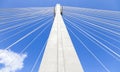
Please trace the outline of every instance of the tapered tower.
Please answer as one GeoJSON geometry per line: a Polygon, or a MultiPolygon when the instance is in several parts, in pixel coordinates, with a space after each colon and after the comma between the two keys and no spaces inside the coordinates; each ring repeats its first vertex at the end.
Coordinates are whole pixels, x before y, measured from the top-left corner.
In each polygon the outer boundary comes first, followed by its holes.
{"type": "Polygon", "coordinates": [[[61,8],[60,4],[57,4],[55,8],[55,16],[53,24],[48,40],[44,54],[42,60],[39,70],[39,72],[83,72],[83,70],[80,62],[77,55],[74,47],[71,40],[65,25],[62,17],[62,6],[61,8]]]}

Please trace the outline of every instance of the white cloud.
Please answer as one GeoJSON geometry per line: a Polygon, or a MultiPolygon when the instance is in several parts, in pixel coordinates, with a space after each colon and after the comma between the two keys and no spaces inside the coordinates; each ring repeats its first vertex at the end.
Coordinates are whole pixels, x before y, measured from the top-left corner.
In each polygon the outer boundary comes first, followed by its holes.
{"type": "Polygon", "coordinates": [[[18,70],[22,69],[24,65],[23,60],[24,62],[24,59],[28,56],[25,54],[19,54],[14,52],[10,50],[4,50],[0,49],[0,64],[1,64],[5,65],[1,68],[0,67],[0,72],[16,72],[18,70]]]}

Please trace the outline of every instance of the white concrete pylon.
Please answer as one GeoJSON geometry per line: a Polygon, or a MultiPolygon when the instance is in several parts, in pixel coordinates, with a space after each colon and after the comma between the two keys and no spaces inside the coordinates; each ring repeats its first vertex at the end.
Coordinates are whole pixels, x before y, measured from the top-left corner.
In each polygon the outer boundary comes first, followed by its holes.
{"type": "Polygon", "coordinates": [[[67,30],[62,17],[61,14],[62,10],[60,4],[57,4],[55,8],[55,15],[56,13],[53,25],[50,33],[46,47],[42,60],[39,70],[39,72],[83,72],[83,69],[81,64],[79,60],[73,45],[67,30]]]}

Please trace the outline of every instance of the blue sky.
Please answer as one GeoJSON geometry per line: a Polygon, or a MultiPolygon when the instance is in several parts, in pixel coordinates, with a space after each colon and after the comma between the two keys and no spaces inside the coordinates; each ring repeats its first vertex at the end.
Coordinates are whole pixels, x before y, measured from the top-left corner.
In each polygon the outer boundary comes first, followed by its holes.
{"type": "Polygon", "coordinates": [[[92,8],[105,9],[116,10],[120,10],[120,3],[119,5],[120,1],[118,0],[18,0],[20,1],[16,0],[2,0],[0,1],[0,5],[1,9],[3,7],[9,8],[7,7],[34,7],[49,6],[54,6],[57,4],[55,3],[60,3],[62,5],[72,6],[83,7],[92,8]]]}
{"type": "MultiPolygon", "coordinates": [[[[108,10],[112,10],[119,11],[120,9],[120,0],[0,0],[0,8],[20,8],[37,7],[52,7],[56,5],[56,3],[59,3],[64,6],[69,6],[87,8],[99,9],[108,10]]],[[[38,55],[46,41],[48,37],[53,21],[53,17],[54,17],[52,10],[51,12],[51,16],[49,16],[43,19],[43,21],[37,21],[30,24],[36,24],[36,25],[29,29],[28,29],[9,39],[8,39],[0,44],[1,49],[3,49],[7,47],[22,37],[26,34],[40,25],[44,23],[52,18],[52,20],[49,22],[50,26],[44,31],[42,35],[41,35],[26,49],[24,53],[28,54],[24,62],[25,64],[23,69],[16,72],[30,72],[31,69],[36,60],[38,55]]],[[[96,54],[111,71],[112,72],[120,72],[117,70],[120,70],[118,67],[120,66],[120,62],[110,56],[105,52],[100,49],[99,48],[98,46],[93,43],[83,35],[69,25],[69,23],[64,19],[67,26],[75,32],[87,46],[96,54]],[[97,48],[99,49],[96,49],[97,48]]],[[[83,47],[79,42],[73,35],[69,30],[69,32],[71,37],[74,45],[76,49],[77,53],[85,71],[86,72],[106,72],[101,66],[92,56],[91,54],[84,49],[84,45],[83,47]]],[[[46,26],[45,26],[41,29],[40,29],[29,36],[23,40],[12,47],[11,50],[18,53],[25,47],[29,44],[29,42],[43,30],[46,26]]],[[[78,21],[78,23],[74,22],[77,21],[76,19],[65,16],[67,15],[62,15],[65,17],[63,18],[67,18],[75,23],[82,27],[82,26],[84,27],[83,29],[90,31],[108,41],[114,44],[119,47],[120,47],[120,43],[116,42],[114,42],[110,39],[106,37],[106,38],[93,30],[89,29],[89,27],[92,28],[91,26],[84,26],[87,23],[81,22],[83,21],[78,21]],[[80,25],[78,24],[82,24],[84,25],[80,25]]],[[[29,26],[25,26],[15,30],[5,33],[5,31],[3,32],[0,32],[0,40],[1,40],[8,37],[7,36],[13,35],[14,33],[18,32],[23,29],[24,29],[29,26]],[[4,33],[4,36],[3,34],[4,33]]],[[[2,12],[0,15],[5,15],[5,17],[10,17],[10,15],[18,15],[13,12],[7,13],[8,12],[4,13],[2,12]]],[[[28,20],[22,20],[18,22],[7,23],[13,25],[20,23],[23,23],[27,21],[28,20]]],[[[37,72],[40,62],[40,60],[35,67],[34,71],[32,72],[37,72]]],[[[93,29],[94,29],[106,34],[107,32],[104,31],[93,27],[93,29]]],[[[120,40],[120,38],[108,33],[111,37],[116,38],[119,40],[120,40]]],[[[86,20],[91,22],[91,20],[88,20],[83,18],[77,17],[83,20],[86,20]]],[[[98,22],[92,21],[92,23],[101,24],[103,24],[98,22]]],[[[4,26],[4,25],[0,27],[2,29],[10,25],[4,26]]],[[[106,43],[98,38],[98,40],[106,44],[108,43],[106,43]]],[[[41,18],[41,14],[40,16],[39,14],[38,18],[41,18]]],[[[10,20],[13,20],[18,18],[14,18],[10,20]]],[[[42,56],[38,59],[41,60],[42,56]]],[[[29,22],[32,19],[28,19],[29,22]]],[[[115,31],[119,31],[118,32],[120,31],[116,29],[115,31]]],[[[25,11],[21,12],[19,13],[25,13],[23,12],[25,11]]],[[[4,67],[2,66],[0,65],[0,67],[4,67]]],[[[91,13],[90,16],[92,16],[91,13]]],[[[43,18],[44,16],[44,15],[42,16],[43,18]]],[[[110,20],[112,19],[107,19],[110,20]]],[[[106,27],[108,26],[103,26],[106,27]]],[[[34,18],[33,20],[35,20],[34,18]]],[[[113,19],[112,21],[114,21],[113,19]]],[[[118,52],[119,54],[119,51],[118,52]]]]}

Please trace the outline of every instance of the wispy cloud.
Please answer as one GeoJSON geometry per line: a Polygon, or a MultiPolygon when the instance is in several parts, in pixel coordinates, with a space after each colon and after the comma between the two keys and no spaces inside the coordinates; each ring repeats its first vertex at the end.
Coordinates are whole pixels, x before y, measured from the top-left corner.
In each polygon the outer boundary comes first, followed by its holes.
{"type": "Polygon", "coordinates": [[[14,52],[10,50],[4,50],[0,49],[0,64],[1,64],[5,65],[0,69],[0,72],[16,72],[18,70],[22,69],[24,65],[23,60],[24,62],[24,59],[28,56],[25,54],[19,54],[14,52]]]}

